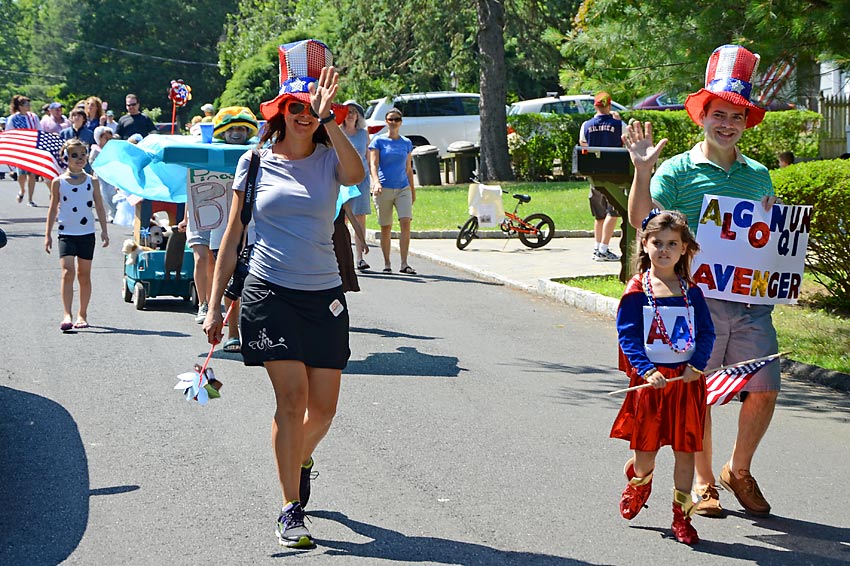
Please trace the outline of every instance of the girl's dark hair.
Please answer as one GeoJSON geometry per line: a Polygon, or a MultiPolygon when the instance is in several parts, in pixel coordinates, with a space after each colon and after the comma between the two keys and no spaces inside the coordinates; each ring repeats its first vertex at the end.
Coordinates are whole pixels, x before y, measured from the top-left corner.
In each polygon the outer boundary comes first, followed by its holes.
{"type": "Polygon", "coordinates": [[[19,111],[21,106],[25,103],[31,102],[29,98],[23,95],[14,95],[11,100],[10,107],[10,114],[13,114],[19,111]]]}
{"type": "Polygon", "coordinates": [[[644,229],[639,232],[640,237],[634,257],[634,271],[640,273],[648,270],[651,266],[650,257],[643,247],[649,238],[661,231],[668,229],[679,233],[682,241],[687,247],[686,251],[675,265],[675,273],[687,281],[692,283],[690,269],[693,258],[700,248],[693,234],[687,225],[686,216],[677,211],[662,211],[648,221],[644,229]]]}
{"type": "MultiPolygon", "coordinates": [[[[284,113],[286,104],[290,99],[284,99],[279,105],[278,113],[269,120],[265,127],[264,132],[257,145],[258,149],[262,148],[267,142],[275,143],[284,139],[286,134],[286,129],[284,113]]],[[[330,138],[324,125],[319,125],[318,129],[314,133],[312,139],[314,143],[321,144],[330,147],[331,145],[330,138]]]]}

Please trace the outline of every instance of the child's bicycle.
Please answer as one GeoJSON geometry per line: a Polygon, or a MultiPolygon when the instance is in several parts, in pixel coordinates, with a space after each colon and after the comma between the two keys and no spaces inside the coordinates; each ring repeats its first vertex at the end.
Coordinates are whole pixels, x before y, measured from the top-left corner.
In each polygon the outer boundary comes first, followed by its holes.
{"type": "MultiPolygon", "coordinates": [[[[500,225],[500,229],[509,237],[516,235],[523,244],[530,248],[539,248],[545,246],[554,237],[555,227],[554,222],[548,215],[541,213],[534,213],[523,219],[516,214],[520,205],[529,203],[531,199],[530,195],[514,194],[513,198],[518,199],[513,212],[505,212],[505,216],[500,225]]],[[[457,248],[461,250],[465,249],[473,239],[478,238],[479,221],[477,216],[472,215],[461,227],[456,242],[457,248]]],[[[501,190],[503,194],[509,194],[508,191],[501,190]]]]}

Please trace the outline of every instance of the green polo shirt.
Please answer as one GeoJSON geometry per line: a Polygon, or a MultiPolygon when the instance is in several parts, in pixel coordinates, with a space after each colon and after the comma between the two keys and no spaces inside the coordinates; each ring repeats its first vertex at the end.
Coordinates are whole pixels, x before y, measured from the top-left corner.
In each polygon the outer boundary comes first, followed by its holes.
{"type": "Polygon", "coordinates": [[[698,217],[701,210],[704,195],[709,194],[759,201],[765,196],[774,194],[771,178],[765,166],[743,155],[736,149],[737,157],[728,174],[723,168],[708,160],[703,153],[699,143],[689,151],[679,154],[663,162],[652,177],[650,188],[651,197],[662,209],[677,210],[686,215],[690,229],[696,234],[698,227],[698,217]]]}

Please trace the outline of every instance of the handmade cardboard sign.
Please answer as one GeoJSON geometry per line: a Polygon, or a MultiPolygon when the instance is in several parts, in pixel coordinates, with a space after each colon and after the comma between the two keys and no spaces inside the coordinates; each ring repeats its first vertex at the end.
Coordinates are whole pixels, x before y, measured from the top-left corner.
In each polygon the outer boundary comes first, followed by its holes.
{"type": "Polygon", "coordinates": [[[226,223],[229,209],[228,196],[234,178],[232,174],[201,169],[188,169],[187,197],[191,211],[194,217],[194,228],[198,230],[213,230],[226,223]]]}
{"type": "Polygon", "coordinates": [[[200,169],[188,169],[187,196],[188,202],[194,221],[194,230],[210,230],[210,249],[218,249],[226,227],[229,213],[232,195],[233,174],[200,169]]]}
{"type": "Polygon", "coordinates": [[[813,208],[807,205],[788,205],[776,204],[768,211],[757,201],[705,194],[699,219],[698,239],[701,249],[692,262],[692,276],[706,297],[753,304],[765,304],[796,303],[799,296],[813,208]]]}

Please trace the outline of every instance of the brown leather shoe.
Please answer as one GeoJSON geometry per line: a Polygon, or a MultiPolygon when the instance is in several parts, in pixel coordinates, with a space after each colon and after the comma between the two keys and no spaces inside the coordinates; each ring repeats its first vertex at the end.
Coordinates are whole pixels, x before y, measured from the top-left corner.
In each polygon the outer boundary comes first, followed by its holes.
{"type": "Polygon", "coordinates": [[[744,470],[739,470],[737,476],[732,473],[727,462],[722,469],[719,479],[720,484],[727,490],[734,494],[741,505],[748,513],[758,516],[766,516],[770,514],[771,507],[762,494],[754,477],[750,475],[748,471],[744,470]]]}
{"type": "Polygon", "coordinates": [[[694,490],[696,502],[694,513],[707,517],[723,517],[723,509],[720,504],[719,499],[719,494],[716,486],[710,484],[694,490]]]}

